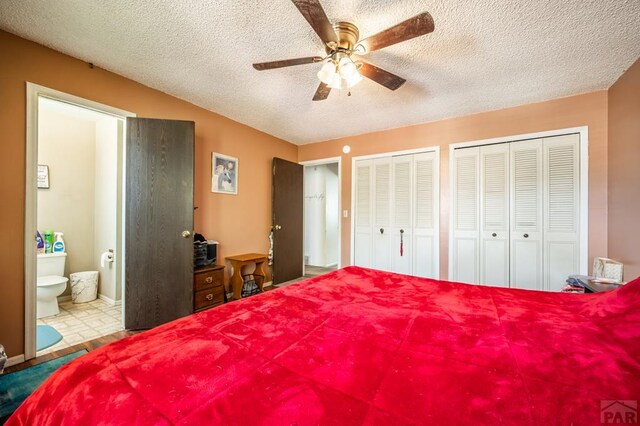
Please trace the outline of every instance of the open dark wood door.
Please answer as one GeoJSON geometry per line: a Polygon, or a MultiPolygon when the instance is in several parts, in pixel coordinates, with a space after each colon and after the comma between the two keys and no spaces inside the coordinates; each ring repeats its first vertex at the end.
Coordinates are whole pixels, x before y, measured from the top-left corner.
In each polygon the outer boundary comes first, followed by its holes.
{"type": "Polygon", "coordinates": [[[303,166],[295,163],[278,158],[273,159],[272,201],[273,207],[273,283],[276,284],[288,281],[302,276],[303,254],[303,166]]]}
{"type": "Polygon", "coordinates": [[[126,165],[125,262],[124,320],[126,329],[146,329],[193,313],[193,235],[194,159],[194,122],[135,118],[127,118],[126,165]]]}

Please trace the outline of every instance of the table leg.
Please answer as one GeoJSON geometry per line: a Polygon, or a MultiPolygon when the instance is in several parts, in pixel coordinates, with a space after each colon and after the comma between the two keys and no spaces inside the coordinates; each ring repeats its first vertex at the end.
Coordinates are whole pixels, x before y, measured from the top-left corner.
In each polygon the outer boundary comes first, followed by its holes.
{"type": "Polygon", "coordinates": [[[242,265],[241,263],[231,262],[233,269],[233,274],[231,278],[231,284],[233,291],[233,298],[236,300],[240,300],[242,295],[243,279],[242,281],[241,271],[242,265]]]}
{"type": "Polygon", "coordinates": [[[260,275],[263,277],[260,283],[259,288],[261,292],[263,291],[263,287],[265,279],[266,279],[266,274],[264,270],[264,265],[266,261],[266,260],[267,259],[256,262],[256,266],[255,270],[254,275],[260,275]]]}

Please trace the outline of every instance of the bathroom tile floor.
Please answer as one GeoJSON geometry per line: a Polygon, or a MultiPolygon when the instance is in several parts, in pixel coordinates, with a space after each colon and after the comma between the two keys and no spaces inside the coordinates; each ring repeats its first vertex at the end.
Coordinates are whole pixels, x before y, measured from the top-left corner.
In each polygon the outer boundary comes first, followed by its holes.
{"type": "Polygon", "coordinates": [[[56,329],[63,337],[61,341],[54,345],[36,353],[37,356],[49,353],[122,330],[122,306],[109,304],[101,299],[97,299],[91,302],[75,304],[70,301],[59,302],[60,314],[40,319],[36,323],[49,325],[56,329]]]}

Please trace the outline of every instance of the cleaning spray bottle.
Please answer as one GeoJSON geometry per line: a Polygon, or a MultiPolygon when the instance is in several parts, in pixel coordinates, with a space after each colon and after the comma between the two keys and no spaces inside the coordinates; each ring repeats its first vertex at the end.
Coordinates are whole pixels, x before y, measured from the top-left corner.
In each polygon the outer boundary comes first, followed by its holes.
{"type": "Polygon", "coordinates": [[[53,252],[56,253],[64,253],[65,251],[65,244],[63,238],[62,239],[63,233],[61,232],[55,232],[56,239],[53,245],[53,252]]]}
{"type": "Polygon", "coordinates": [[[42,236],[40,232],[38,231],[37,230],[36,239],[36,248],[37,248],[36,252],[40,254],[40,253],[44,253],[45,251],[44,241],[42,236]]]}
{"type": "Polygon", "coordinates": [[[44,233],[44,241],[45,253],[52,253],[53,245],[53,231],[49,230],[45,230],[44,233]]]}

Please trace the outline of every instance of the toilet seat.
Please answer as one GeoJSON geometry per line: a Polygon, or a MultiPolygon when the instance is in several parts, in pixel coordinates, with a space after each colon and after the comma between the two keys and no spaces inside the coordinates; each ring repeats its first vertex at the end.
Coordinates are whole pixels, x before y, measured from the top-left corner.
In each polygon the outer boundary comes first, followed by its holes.
{"type": "Polygon", "coordinates": [[[45,276],[37,277],[37,286],[42,287],[56,285],[66,283],[68,282],[68,278],[60,276],[51,275],[49,276],[45,276]]]}

